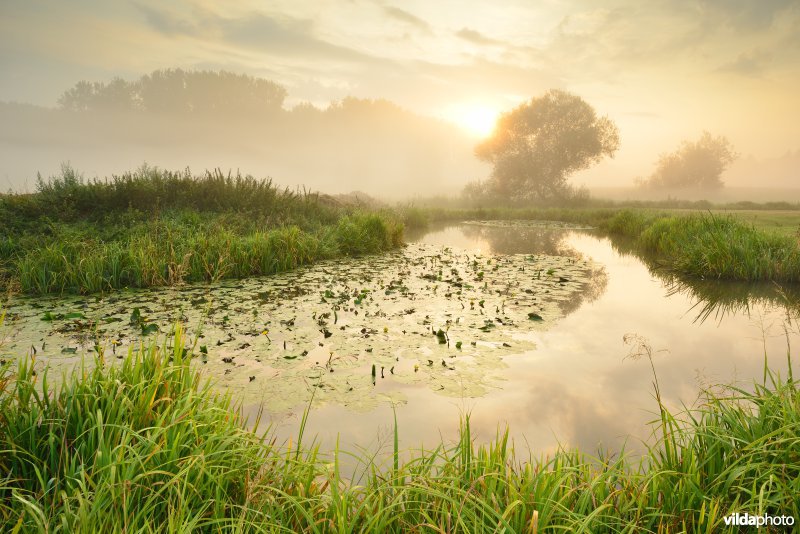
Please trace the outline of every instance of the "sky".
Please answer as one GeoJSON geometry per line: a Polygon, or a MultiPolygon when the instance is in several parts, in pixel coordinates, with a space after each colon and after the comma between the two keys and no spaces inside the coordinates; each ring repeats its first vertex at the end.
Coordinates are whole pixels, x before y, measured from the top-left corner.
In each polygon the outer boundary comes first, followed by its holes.
{"type": "Polygon", "coordinates": [[[494,116],[554,87],[574,92],[619,125],[622,144],[616,158],[586,173],[587,180],[602,173],[609,185],[630,183],[635,176],[649,174],[658,155],[675,149],[682,139],[695,139],[705,130],[728,137],[743,157],[776,158],[800,149],[800,0],[572,0],[470,2],[466,1],[295,0],[285,1],[227,0],[122,1],[86,0],[60,1],[1,0],[0,13],[0,100],[54,106],[59,95],[79,80],[107,81],[116,75],[131,80],[157,69],[170,68],[228,70],[268,78],[288,88],[287,107],[306,101],[322,106],[348,96],[388,99],[416,113],[448,119],[477,137],[494,116]]]}

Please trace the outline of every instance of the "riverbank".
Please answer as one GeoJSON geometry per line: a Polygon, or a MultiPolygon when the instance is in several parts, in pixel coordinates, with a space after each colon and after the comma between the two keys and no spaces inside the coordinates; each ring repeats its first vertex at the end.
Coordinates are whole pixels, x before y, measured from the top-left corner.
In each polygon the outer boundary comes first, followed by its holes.
{"type": "Polygon", "coordinates": [[[272,274],[324,259],[386,251],[402,244],[403,225],[388,211],[366,210],[317,194],[280,189],[269,181],[240,175],[175,173],[147,168],[103,181],[86,181],[66,167],[61,176],[39,183],[37,194],[0,195],[0,280],[6,288],[32,294],[61,293],[85,294],[124,288],[140,288],[272,274]]]}
{"type": "MultiPolygon", "coordinates": [[[[53,388],[44,372],[34,373],[32,357],[23,358],[16,368],[5,366],[0,381],[0,492],[0,524],[3,530],[127,531],[145,529],[173,532],[189,529],[206,531],[401,532],[425,527],[435,530],[538,532],[558,527],[572,531],[737,531],[737,526],[726,526],[725,517],[738,513],[800,518],[797,483],[800,473],[796,444],[800,430],[800,392],[794,379],[775,375],[764,362],[764,378],[750,390],[728,387],[706,391],[696,410],[673,415],[662,404],[654,368],[655,397],[659,415],[653,426],[655,441],[640,460],[613,453],[596,459],[581,451],[563,451],[550,458],[535,458],[535,452],[514,447],[504,432],[486,446],[474,443],[468,416],[462,422],[459,440],[420,450],[398,451],[397,436],[404,430],[395,426],[394,450],[384,463],[368,452],[320,452],[303,434],[305,416],[295,441],[282,444],[246,430],[230,396],[218,396],[190,366],[195,348],[186,346],[179,326],[173,336],[133,352],[117,366],[105,365],[102,352],[91,370],[78,371],[53,388]],[[343,454],[357,458],[364,469],[358,478],[344,479],[338,466],[343,454]]],[[[649,348],[641,339],[632,339],[637,355],[650,359],[649,348]]]]}
{"type": "Polygon", "coordinates": [[[794,212],[776,212],[758,219],[753,213],[670,210],[619,208],[538,208],[526,209],[484,208],[468,209],[409,208],[404,211],[406,225],[410,228],[421,227],[431,223],[470,220],[551,220],[591,226],[612,238],[626,239],[626,246],[649,256],[656,265],[675,274],[697,278],[748,281],[800,282],[800,243],[797,236],[787,231],[800,217],[794,212]],[[760,228],[755,225],[756,220],[762,221],[760,228]]]}

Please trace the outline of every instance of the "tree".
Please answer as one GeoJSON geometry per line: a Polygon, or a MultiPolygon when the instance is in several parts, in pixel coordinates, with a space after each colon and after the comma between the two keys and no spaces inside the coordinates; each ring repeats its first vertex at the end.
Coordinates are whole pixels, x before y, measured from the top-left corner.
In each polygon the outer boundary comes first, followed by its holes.
{"type": "Polygon", "coordinates": [[[102,84],[96,82],[80,81],[73,87],[67,90],[59,97],[58,102],[59,106],[63,109],[71,111],[82,112],[92,109],[93,105],[98,93],[101,89],[102,84]]]}
{"type": "Polygon", "coordinates": [[[264,79],[223,71],[185,71],[181,69],[154,70],[154,72],[140,79],[142,105],[147,111],[167,113],[224,114],[240,115],[274,113],[281,109],[287,92],[282,86],[264,79]]]}
{"type": "Polygon", "coordinates": [[[492,174],[486,185],[488,192],[504,199],[544,200],[567,197],[571,189],[567,182],[569,176],[596,163],[606,156],[612,157],[619,145],[619,134],[616,125],[606,117],[598,117],[594,109],[578,96],[559,90],[552,90],[500,116],[492,136],[477,146],[475,150],[476,156],[493,164],[492,174]]]}
{"type": "Polygon", "coordinates": [[[146,111],[169,114],[224,115],[255,116],[276,113],[281,110],[287,93],[284,87],[267,80],[223,71],[185,71],[181,69],[156,70],[132,83],[116,77],[109,83],[81,81],[63,93],[58,101],[62,109],[74,111],[146,111]]]}
{"type": "Polygon", "coordinates": [[[661,155],[654,171],[649,178],[640,182],[640,186],[656,189],[717,189],[725,186],[720,177],[724,171],[738,156],[735,152],[732,144],[723,136],[713,136],[705,130],[697,142],[683,141],[680,147],[674,152],[661,155]]]}

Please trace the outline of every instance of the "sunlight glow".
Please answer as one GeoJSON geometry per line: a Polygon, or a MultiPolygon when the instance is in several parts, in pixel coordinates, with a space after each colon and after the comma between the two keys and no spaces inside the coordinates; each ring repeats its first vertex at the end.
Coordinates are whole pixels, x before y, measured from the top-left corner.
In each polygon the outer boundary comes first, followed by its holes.
{"type": "Polygon", "coordinates": [[[446,112],[447,118],[472,134],[482,138],[490,135],[494,128],[500,112],[488,106],[472,104],[461,104],[449,108],[446,112]]]}

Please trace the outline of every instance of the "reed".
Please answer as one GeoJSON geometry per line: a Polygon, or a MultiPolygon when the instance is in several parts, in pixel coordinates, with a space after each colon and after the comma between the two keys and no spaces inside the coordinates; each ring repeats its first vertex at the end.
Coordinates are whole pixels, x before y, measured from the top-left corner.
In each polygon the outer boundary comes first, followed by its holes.
{"type": "MultiPolygon", "coordinates": [[[[327,455],[304,439],[302,427],[295,443],[281,444],[247,430],[229,395],[219,395],[191,368],[192,349],[185,346],[179,325],[172,336],[133,351],[117,366],[105,366],[102,354],[53,386],[46,373],[34,374],[31,357],[22,358],[13,373],[7,365],[0,376],[0,530],[18,531],[279,532],[544,532],[555,531],[612,532],[737,532],[739,527],[726,525],[723,518],[732,513],[768,514],[800,517],[800,455],[800,390],[792,377],[780,377],[765,364],[764,380],[747,389],[729,387],[704,393],[704,403],[673,415],[659,401],[658,438],[640,459],[621,454],[591,457],[577,451],[562,450],[550,457],[534,457],[531,451],[517,449],[503,430],[489,444],[476,444],[468,416],[463,418],[457,441],[399,454],[396,423],[394,452],[387,458],[336,449],[327,455]],[[338,465],[343,454],[360,460],[364,476],[343,478],[338,465]]],[[[307,410],[302,421],[314,415],[307,410]]]]}
{"type": "Polygon", "coordinates": [[[638,236],[639,246],[647,252],[652,252],[671,270],[698,277],[753,281],[758,280],[789,281],[795,282],[800,281],[800,249],[796,241],[788,236],[761,231],[730,216],[707,214],[678,217],[665,217],[652,221],[638,236]]]}
{"type": "Polygon", "coordinates": [[[267,213],[274,224],[303,217],[333,222],[339,217],[335,204],[327,203],[316,193],[279,188],[269,179],[260,180],[248,175],[225,173],[218,169],[194,176],[189,169],[179,172],[174,172],[144,165],[137,170],[108,178],[88,180],[68,165],[63,165],[61,174],[48,179],[38,178],[36,193],[28,195],[0,195],[0,211],[6,220],[3,226],[24,228],[37,219],[46,218],[52,221],[71,222],[82,220],[97,221],[110,214],[122,213],[130,210],[143,213],[156,213],[168,210],[182,210],[223,213],[229,212],[267,213]]]}
{"type": "Polygon", "coordinates": [[[316,194],[278,189],[271,181],[213,171],[201,176],[145,168],[103,181],[86,181],[67,166],[60,176],[39,183],[38,192],[31,195],[0,195],[0,259],[0,282],[32,294],[59,293],[94,293],[129,287],[140,288],[273,274],[331,257],[381,252],[401,245],[403,228],[396,215],[388,211],[361,212],[316,194]]]}
{"type": "Polygon", "coordinates": [[[57,293],[91,293],[129,287],[136,288],[214,281],[230,278],[275,274],[323,259],[344,255],[355,255],[382,252],[400,245],[402,238],[402,226],[382,214],[355,214],[342,216],[337,225],[309,233],[294,225],[240,236],[220,226],[212,234],[205,230],[184,229],[178,232],[144,233],[119,242],[57,241],[43,247],[29,250],[17,260],[15,268],[22,291],[34,294],[57,293]]]}

